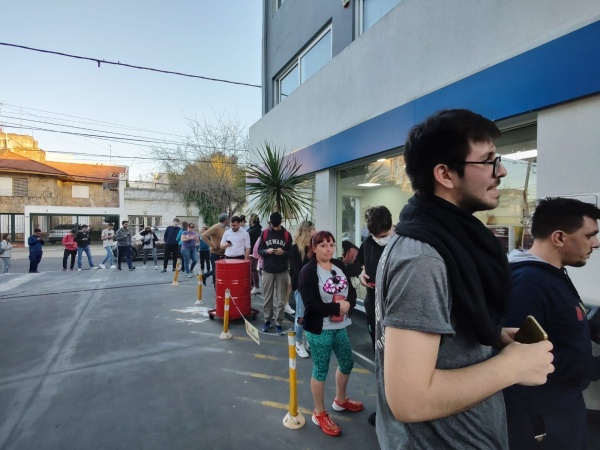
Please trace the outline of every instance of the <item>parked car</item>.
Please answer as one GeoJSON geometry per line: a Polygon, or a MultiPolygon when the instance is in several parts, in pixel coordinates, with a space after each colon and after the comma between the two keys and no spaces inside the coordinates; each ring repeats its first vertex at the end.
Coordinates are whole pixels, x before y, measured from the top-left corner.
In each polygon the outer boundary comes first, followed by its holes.
{"type": "Polygon", "coordinates": [[[72,229],[78,229],[78,226],[75,224],[59,224],[54,227],[48,234],[48,239],[51,244],[61,243],[64,236],[68,234],[72,229]]]}
{"type": "MultiPolygon", "coordinates": [[[[138,233],[133,236],[132,241],[132,260],[139,259],[143,258],[143,237],[139,231],[138,233]]],[[[164,237],[164,233],[167,227],[162,226],[160,227],[155,227],[151,230],[158,236],[159,241],[156,242],[157,256],[159,258],[163,258],[165,250],[164,237]]],[[[115,256],[117,255],[117,248],[112,249],[115,256]]],[[[152,261],[152,256],[149,252],[148,258],[152,261]]]]}

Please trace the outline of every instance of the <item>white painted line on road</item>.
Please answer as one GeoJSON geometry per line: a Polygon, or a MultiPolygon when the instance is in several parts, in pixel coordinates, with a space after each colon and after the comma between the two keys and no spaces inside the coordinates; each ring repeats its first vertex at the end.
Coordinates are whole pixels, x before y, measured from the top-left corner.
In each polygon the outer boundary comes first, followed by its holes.
{"type": "Polygon", "coordinates": [[[363,355],[353,350],[352,349],[352,353],[359,358],[375,367],[375,362],[371,360],[363,355]]]}

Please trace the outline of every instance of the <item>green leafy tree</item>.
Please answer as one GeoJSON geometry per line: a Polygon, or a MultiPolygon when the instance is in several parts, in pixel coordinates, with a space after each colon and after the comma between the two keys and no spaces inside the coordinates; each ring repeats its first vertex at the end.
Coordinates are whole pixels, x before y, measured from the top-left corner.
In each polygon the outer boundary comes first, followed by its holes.
{"type": "Polygon", "coordinates": [[[266,143],[258,153],[258,163],[248,163],[246,175],[248,180],[246,184],[246,191],[250,198],[250,208],[262,216],[267,216],[276,211],[280,212],[285,219],[293,219],[297,220],[304,216],[309,214],[313,207],[314,201],[314,191],[311,180],[298,174],[302,164],[292,155],[285,156],[285,152],[266,143]]]}

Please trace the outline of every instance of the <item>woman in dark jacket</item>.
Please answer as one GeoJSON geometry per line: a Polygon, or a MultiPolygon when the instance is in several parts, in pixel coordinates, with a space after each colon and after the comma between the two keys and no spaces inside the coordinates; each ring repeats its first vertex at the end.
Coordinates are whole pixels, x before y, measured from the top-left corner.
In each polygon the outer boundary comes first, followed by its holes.
{"type": "MultiPolygon", "coordinates": [[[[249,215],[250,226],[248,230],[250,238],[250,245],[251,253],[257,240],[261,237],[262,227],[260,224],[260,219],[258,215],[253,213],[249,215]]],[[[260,289],[259,285],[260,281],[258,269],[258,259],[251,257],[251,288],[252,286],[251,294],[260,294],[260,289]]]]}
{"type": "Polygon", "coordinates": [[[327,434],[337,437],[341,432],[340,428],[332,421],[324,407],[324,391],[332,350],[338,361],[338,368],[336,372],[336,396],[331,407],[337,411],[347,410],[353,412],[361,411],[363,407],[362,402],[349,399],[346,395],[346,389],[350,374],[354,365],[351,347],[346,328],[351,323],[350,311],[356,304],[356,291],[348,279],[343,263],[333,258],[335,250],[335,239],[329,231],[320,231],[314,235],[311,241],[311,260],[302,268],[299,278],[299,288],[305,308],[303,325],[313,355],[313,368],[311,382],[311,389],[315,406],[312,421],[327,434]]]}

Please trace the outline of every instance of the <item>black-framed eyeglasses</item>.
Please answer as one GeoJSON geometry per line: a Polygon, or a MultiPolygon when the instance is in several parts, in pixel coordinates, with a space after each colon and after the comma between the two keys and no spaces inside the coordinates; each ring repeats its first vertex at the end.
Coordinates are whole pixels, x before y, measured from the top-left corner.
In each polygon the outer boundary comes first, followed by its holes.
{"type": "Polygon", "coordinates": [[[497,178],[500,165],[502,164],[501,157],[502,156],[498,155],[491,161],[466,161],[454,163],[451,164],[480,164],[491,165],[493,166],[492,175],[493,178],[497,178]]]}
{"type": "Polygon", "coordinates": [[[332,283],[336,285],[340,283],[340,281],[335,270],[331,270],[332,279],[332,283]]]}

